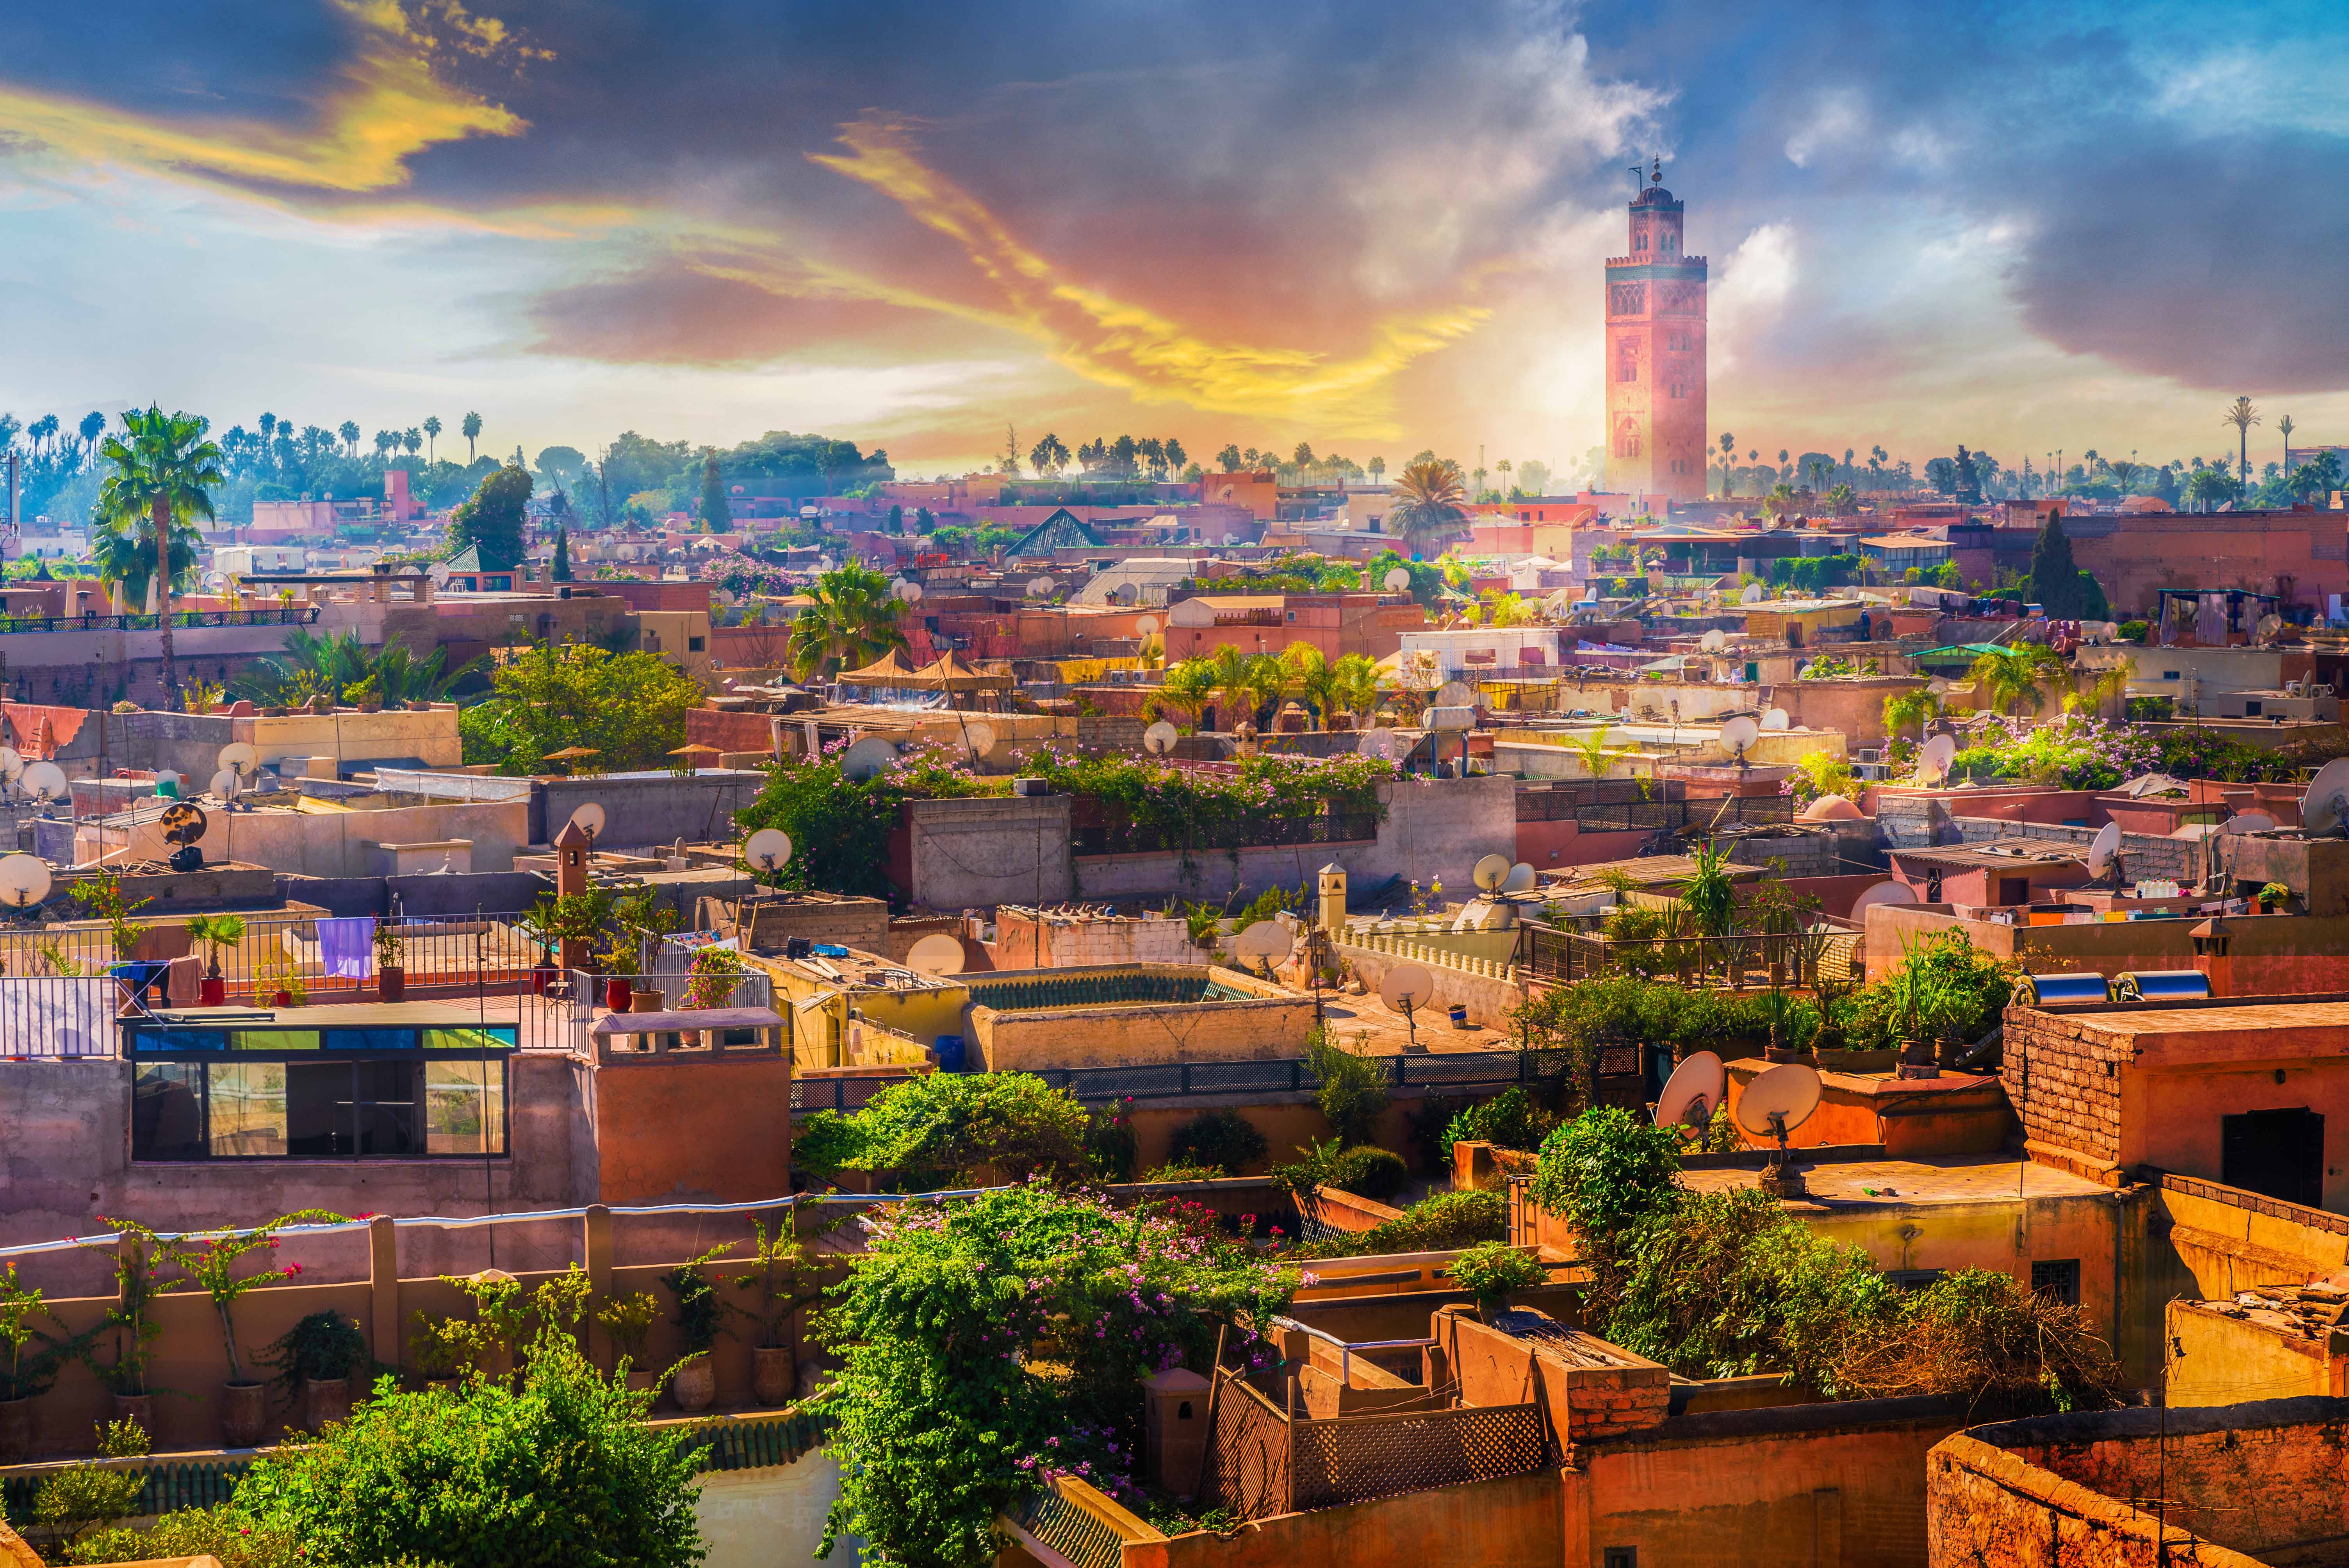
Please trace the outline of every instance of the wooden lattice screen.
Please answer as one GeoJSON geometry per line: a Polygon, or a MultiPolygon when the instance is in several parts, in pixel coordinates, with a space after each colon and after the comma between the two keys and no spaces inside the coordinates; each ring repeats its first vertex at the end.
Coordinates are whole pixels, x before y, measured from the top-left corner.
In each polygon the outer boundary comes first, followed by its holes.
{"type": "Polygon", "coordinates": [[[1293,1454],[1293,1508],[1314,1509],[1537,1470],[1546,1460],[1540,1408],[1538,1406],[1474,1407],[1400,1416],[1374,1416],[1302,1420],[1296,1424],[1293,1454]]]}
{"type": "Polygon", "coordinates": [[[1215,1428],[1209,1462],[1210,1481],[1207,1490],[1216,1501],[1240,1519],[1254,1520],[1293,1511],[1289,1427],[1283,1411],[1250,1385],[1240,1372],[1219,1368],[1215,1393],[1215,1428]]]}

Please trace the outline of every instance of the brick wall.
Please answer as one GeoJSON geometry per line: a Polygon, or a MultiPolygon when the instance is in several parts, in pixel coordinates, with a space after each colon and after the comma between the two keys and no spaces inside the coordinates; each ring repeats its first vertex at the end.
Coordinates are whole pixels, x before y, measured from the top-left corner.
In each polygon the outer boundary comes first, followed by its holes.
{"type": "Polygon", "coordinates": [[[2135,1049],[2095,1026],[2094,1015],[2066,1015],[2012,1006],[2005,1016],[2005,1045],[2001,1074],[2010,1102],[2023,1120],[2027,1141],[2051,1151],[2070,1151],[2075,1158],[2059,1161],[2095,1180],[2117,1181],[2120,1131],[2120,1071],[2135,1049]]]}

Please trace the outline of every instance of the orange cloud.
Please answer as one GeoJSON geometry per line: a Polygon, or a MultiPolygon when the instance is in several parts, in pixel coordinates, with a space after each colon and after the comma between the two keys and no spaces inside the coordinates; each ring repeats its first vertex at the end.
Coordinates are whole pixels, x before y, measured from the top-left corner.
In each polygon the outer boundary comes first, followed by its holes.
{"type": "Polygon", "coordinates": [[[445,46],[475,55],[511,44],[501,23],[471,17],[454,4],[418,7],[412,15],[387,0],[343,0],[339,7],[359,23],[365,42],[356,57],[341,69],[342,81],[321,102],[315,124],[291,129],[256,122],[179,124],[71,98],[0,88],[0,128],[36,139],[56,151],[88,161],[127,163],[162,171],[341,192],[362,192],[404,187],[410,177],[406,160],[428,147],[476,135],[517,136],[527,123],[502,107],[441,83],[431,67],[430,54],[445,46]]]}
{"type": "Polygon", "coordinates": [[[1003,299],[1002,318],[1043,346],[1051,360],[1092,381],[1123,390],[1137,398],[1365,437],[1393,436],[1392,380],[1413,362],[1467,335],[1489,317],[1485,308],[1462,302],[1419,316],[1393,318],[1373,325],[1371,346],[1351,357],[1212,340],[1150,309],[1072,281],[1055,263],[1024,244],[970,192],[923,161],[905,123],[868,116],[842,129],[845,154],[809,154],[812,161],[888,195],[918,222],[954,241],[1003,299]]]}

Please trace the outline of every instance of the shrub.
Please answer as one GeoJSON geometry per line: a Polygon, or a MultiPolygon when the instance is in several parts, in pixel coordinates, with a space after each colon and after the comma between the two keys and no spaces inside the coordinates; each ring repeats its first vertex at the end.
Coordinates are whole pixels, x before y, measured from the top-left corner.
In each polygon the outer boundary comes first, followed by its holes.
{"type": "Polygon", "coordinates": [[[1447,1158],[1454,1144],[1463,1141],[1481,1141],[1513,1150],[1534,1151],[1557,1123],[1557,1118],[1538,1107],[1522,1088],[1513,1087],[1493,1099],[1462,1110],[1453,1118],[1441,1140],[1447,1158]]]}
{"type": "Polygon", "coordinates": [[[686,1434],[646,1426],[653,1396],[616,1387],[588,1364],[569,1335],[550,1326],[533,1343],[521,1387],[477,1380],[460,1391],[400,1392],[393,1379],[380,1379],[372,1397],[316,1440],[280,1450],[256,1463],[238,1487],[234,1502],[255,1524],[301,1542],[305,1562],[325,1568],[368,1568],[407,1556],[455,1568],[688,1568],[705,1555],[693,1512],[698,1457],[686,1434]]]}
{"type": "Polygon", "coordinates": [[[1382,1059],[1337,1043],[1319,1026],[1307,1037],[1306,1052],[1308,1068],[1320,1080],[1316,1101],[1342,1146],[1371,1142],[1391,1099],[1382,1059]]]}
{"type": "Polygon", "coordinates": [[[1959,1395],[2014,1411],[2092,1409],[2115,1407],[2125,1399],[2128,1382],[2105,1342],[2086,1330],[2080,1309],[2028,1290],[2008,1274],[1962,1269],[1900,1299],[1899,1315],[1857,1336],[1845,1358],[1844,1380],[1861,1397],[1896,1397],[1910,1394],[1959,1395]]]}
{"type": "Polygon", "coordinates": [[[1480,1311],[1489,1313],[1504,1306],[1507,1294],[1547,1284],[1547,1271],[1536,1256],[1496,1241],[1469,1248],[1454,1262],[1450,1272],[1459,1288],[1475,1297],[1480,1311]]]}
{"type": "Polygon", "coordinates": [[[1264,1135],[1237,1110],[1226,1108],[1202,1113],[1175,1130],[1169,1152],[1173,1162],[1188,1166],[1218,1168],[1217,1173],[1237,1175],[1266,1160],[1269,1149],[1264,1135]]]}
{"type": "Polygon", "coordinates": [[[1501,1193],[1487,1191],[1455,1191],[1433,1194],[1412,1206],[1399,1217],[1361,1233],[1337,1236],[1299,1245],[1284,1255],[1298,1258],[1330,1257],[1453,1250],[1505,1239],[1506,1222],[1506,1201],[1501,1193]]]}
{"type": "Polygon", "coordinates": [[[1144,1182],[1168,1182],[1212,1180],[1223,1177],[1227,1174],[1221,1167],[1187,1164],[1177,1161],[1168,1161],[1145,1173],[1140,1180],[1144,1182]]]}
{"type": "Polygon", "coordinates": [[[848,1117],[821,1112],[793,1137],[794,1164],[822,1180],[846,1167],[889,1174],[898,1191],[923,1191],[972,1186],[1040,1174],[1070,1179],[1091,1173],[1094,1162],[1087,1148],[1088,1115],[1073,1098],[1030,1074],[933,1074],[913,1078],[879,1091],[866,1107],[848,1117]]]}
{"type": "Polygon", "coordinates": [[[1371,1145],[1344,1150],[1330,1166],[1327,1184],[1381,1202],[1398,1195],[1410,1181],[1407,1168],[1400,1156],[1390,1150],[1371,1145]]]}
{"type": "MultiPolygon", "coordinates": [[[[33,1518],[38,1524],[65,1532],[71,1542],[91,1531],[111,1526],[136,1511],[147,1483],[146,1474],[137,1470],[118,1470],[94,1464],[82,1464],[54,1473],[42,1482],[34,1499],[33,1518]]],[[[151,1450],[147,1433],[134,1421],[126,1419],[98,1426],[98,1452],[102,1459],[142,1458],[151,1450]]]]}
{"type": "Polygon", "coordinates": [[[162,1515],[150,1529],[115,1527],[96,1532],[75,1542],[68,1554],[69,1563],[84,1564],[151,1561],[211,1556],[226,1568],[295,1568],[305,1560],[293,1537],[273,1528],[256,1525],[231,1504],[215,1508],[185,1510],[162,1515]]]}
{"type": "Polygon", "coordinates": [[[1620,1107],[1592,1108],[1553,1131],[1544,1142],[1531,1191],[1538,1204],[1573,1227],[1587,1247],[1616,1251],[1627,1243],[1635,1228],[1674,1200],[1680,1191],[1679,1161],[1680,1140],[1674,1130],[1657,1127],[1620,1107]]]}

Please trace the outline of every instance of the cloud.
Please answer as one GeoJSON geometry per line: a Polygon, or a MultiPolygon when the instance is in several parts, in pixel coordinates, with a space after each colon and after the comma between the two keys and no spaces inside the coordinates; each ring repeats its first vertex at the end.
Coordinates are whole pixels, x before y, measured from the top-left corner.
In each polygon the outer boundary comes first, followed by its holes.
{"type": "Polygon", "coordinates": [[[1742,355],[1751,355],[1750,345],[1777,325],[1780,312],[1796,284],[1798,269],[1794,230],[1784,222],[1764,224],[1749,233],[1722,266],[1717,280],[1711,284],[1707,304],[1707,345],[1710,373],[1717,376],[1737,367],[1742,355]]]}

